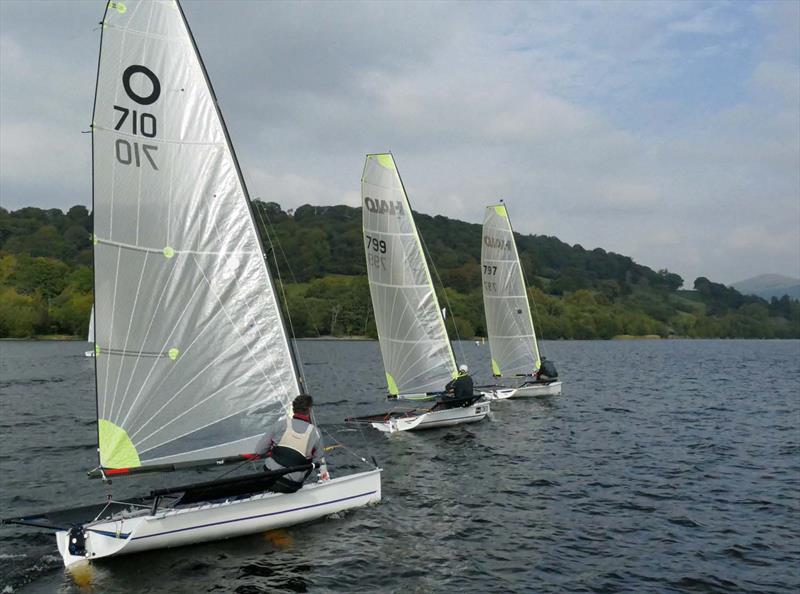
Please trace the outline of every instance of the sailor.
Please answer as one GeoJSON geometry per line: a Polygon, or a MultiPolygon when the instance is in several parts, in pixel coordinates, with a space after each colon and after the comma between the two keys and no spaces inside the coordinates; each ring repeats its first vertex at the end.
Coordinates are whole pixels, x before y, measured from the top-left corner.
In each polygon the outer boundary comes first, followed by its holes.
{"type": "MultiPolygon", "coordinates": [[[[256,451],[266,451],[265,470],[276,470],[287,467],[304,465],[313,461],[320,463],[320,480],[327,481],[329,477],[325,464],[320,432],[314,425],[311,417],[312,397],[307,394],[300,394],[293,401],[293,417],[283,419],[273,427],[271,434],[266,437],[266,447],[263,446],[256,451]]],[[[300,489],[312,470],[293,472],[279,477],[271,488],[275,491],[283,493],[293,493],[300,489]]]]}
{"type": "Polygon", "coordinates": [[[445,391],[452,399],[464,399],[473,397],[474,393],[473,394],[474,383],[468,372],[468,366],[465,364],[461,364],[458,369],[458,376],[449,382],[445,387],[445,391]]]}
{"type": "Polygon", "coordinates": [[[554,364],[554,363],[543,356],[541,359],[541,363],[539,369],[534,373],[535,379],[543,381],[553,380],[558,378],[558,373],[554,364]]]}

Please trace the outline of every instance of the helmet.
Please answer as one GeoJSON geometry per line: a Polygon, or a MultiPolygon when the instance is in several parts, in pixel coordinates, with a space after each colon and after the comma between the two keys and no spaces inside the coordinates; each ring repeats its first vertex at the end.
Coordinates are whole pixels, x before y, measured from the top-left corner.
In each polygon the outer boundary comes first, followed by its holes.
{"type": "Polygon", "coordinates": [[[465,364],[461,364],[458,368],[459,372],[466,373],[468,372],[468,366],[465,364]]]}

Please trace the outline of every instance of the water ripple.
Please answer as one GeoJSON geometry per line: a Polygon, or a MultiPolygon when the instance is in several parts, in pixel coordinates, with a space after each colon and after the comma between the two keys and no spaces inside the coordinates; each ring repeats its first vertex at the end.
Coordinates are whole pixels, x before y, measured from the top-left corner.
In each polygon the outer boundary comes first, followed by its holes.
{"type": "MultiPolygon", "coordinates": [[[[493,403],[492,422],[415,434],[385,435],[341,423],[345,417],[385,410],[381,358],[375,342],[300,342],[301,359],[319,363],[307,366],[308,382],[319,403],[318,418],[327,432],[364,456],[376,456],[384,468],[382,504],[278,532],[114,559],[94,564],[93,590],[110,594],[224,592],[403,592],[542,592],[766,592],[778,594],[800,591],[800,565],[797,486],[800,477],[797,386],[800,379],[800,341],[680,341],[544,343],[544,349],[564,372],[564,394],[561,398],[493,403]],[[744,360],[760,373],[742,373],[744,360]]],[[[3,478],[0,507],[12,515],[105,498],[103,485],[85,479],[84,471],[96,465],[92,365],[83,365],[81,344],[38,344],[19,342],[3,346],[13,377],[3,377],[0,471],[3,478]]],[[[0,591],[84,593],[62,570],[51,534],[5,526],[0,533],[0,591]]],[[[175,476],[114,481],[114,496],[128,496],[177,481],[175,476]]],[[[489,377],[488,348],[462,344],[479,380],[489,377]]],[[[359,468],[357,458],[338,448],[328,457],[332,470],[339,473],[359,468]]]]}

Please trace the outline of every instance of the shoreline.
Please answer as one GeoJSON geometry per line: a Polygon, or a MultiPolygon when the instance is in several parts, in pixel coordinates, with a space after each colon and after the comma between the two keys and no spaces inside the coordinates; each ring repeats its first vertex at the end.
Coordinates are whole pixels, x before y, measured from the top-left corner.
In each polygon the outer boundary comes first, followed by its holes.
{"type": "MultiPolygon", "coordinates": [[[[675,335],[667,337],[652,335],[617,335],[608,339],[580,339],[576,338],[554,339],[540,339],[540,341],[553,342],[585,341],[596,342],[612,341],[659,340],[800,340],[796,338],[755,338],[699,337],[695,338],[686,336],[679,336],[675,335]]],[[[0,338],[0,342],[88,342],[84,337],[67,335],[36,335],[22,338],[6,337],[0,338]]],[[[327,336],[294,338],[295,341],[350,341],[363,342],[367,341],[378,342],[377,338],[358,336],[327,336]]],[[[488,340],[484,341],[482,336],[472,338],[464,338],[459,342],[481,342],[481,346],[488,345],[488,340]]]]}

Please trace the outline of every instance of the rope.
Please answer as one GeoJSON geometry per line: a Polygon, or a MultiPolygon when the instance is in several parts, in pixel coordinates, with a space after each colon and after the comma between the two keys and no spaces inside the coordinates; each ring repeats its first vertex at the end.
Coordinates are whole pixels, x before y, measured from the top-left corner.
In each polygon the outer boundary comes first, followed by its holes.
{"type": "MultiPolygon", "coordinates": [[[[265,215],[274,233],[274,228],[267,214],[262,212],[260,205],[264,203],[259,202],[258,204],[254,204],[256,213],[257,213],[270,247],[270,253],[272,254],[279,286],[283,300],[286,317],[289,323],[289,328],[292,338],[295,342],[291,347],[296,349],[296,334],[288,305],[284,282],[283,282],[272,237],[264,222],[265,215]]],[[[301,356],[296,358],[299,369],[301,385],[305,388],[305,372],[301,356]]],[[[276,233],[275,238],[288,266],[288,261],[276,233]]],[[[290,274],[296,284],[296,278],[289,265],[290,274]]]]}
{"type": "MultiPolygon", "coordinates": [[[[538,311],[535,299],[531,298],[528,298],[529,303],[533,303],[533,312],[536,324],[541,330],[541,326],[540,320],[541,321],[538,311]]],[[[534,328],[534,333],[536,334],[537,348],[542,357],[542,349],[540,344],[539,346],[539,339],[544,339],[543,334],[539,333],[538,334],[534,328]]],[[[526,297],[528,296],[527,289],[526,285],[526,297]]],[[[524,273],[523,275],[523,280],[525,280],[524,273]]],[[[520,263],[520,269],[521,267],[521,261],[520,263]]]]}
{"type": "MultiPolygon", "coordinates": [[[[325,451],[329,451],[329,448],[334,449],[341,447],[348,453],[349,453],[358,459],[362,462],[366,464],[371,464],[366,459],[350,448],[345,445],[341,443],[336,443],[335,445],[324,448],[325,451]]],[[[333,439],[335,439],[331,433],[324,429],[321,430],[327,434],[333,439]]],[[[369,455],[374,458],[371,454],[369,455]]]]}
{"type": "MultiPolygon", "coordinates": [[[[296,336],[294,332],[294,328],[291,324],[291,319],[288,313],[289,310],[283,281],[277,259],[276,245],[279,250],[289,272],[290,277],[295,284],[299,283],[293,270],[273,224],[268,214],[259,207],[264,203],[258,201],[258,204],[254,204],[255,210],[258,214],[260,222],[268,239],[274,262],[285,306],[290,322],[292,336],[296,341],[296,336]],[[272,238],[273,234],[275,238],[275,243],[273,244],[272,238]],[[266,223],[263,221],[266,217],[266,223]]],[[[315,322],[310,310],[303,299],[303,304],[314,331],[317,337],[322,337],[319,328],[315,322]]],[[[359,426],[358,430],[363,443],[364,443],[370,457],[374,458],[368,440],[359,426]]],[[[328,361],[323,362],[331,371],[331,372],[337,384],[340,377],[339,371],[328,361]]],[[[332,434],[318,425],[316,421],[316,416],[312,407],[312,420],[315,426],[319,428],[333,438],[332,434]]],[[[348,399],[348,407],[351,413],[355,412],[348,399]]],[[[354,453],[358,458],[368,464],[366,459],[354,453]]],[[[350,450],[345,445],[339,444],[344,450],[350,450]]],[[[325,451],[333,451],[325,448],[325,451]]],[[[337,443],[339,440],[334,438],[337,443]]]]}
{"type": "Polygon", "coordinates": [[[453,318],[453,326],[457,339],[457,344],[462,362],[469,364],[461,343],[461,338],[458,331],[458,327],[453,313],[453,309],[448,297],[446,289],[441,279],[436,266],[432,258],[429,250],[424,238],[421,233],[418,233],[425,253],[432,268],[439,284],[442,288],[442,293],[447,307],[450,311],[453,318]]]}

